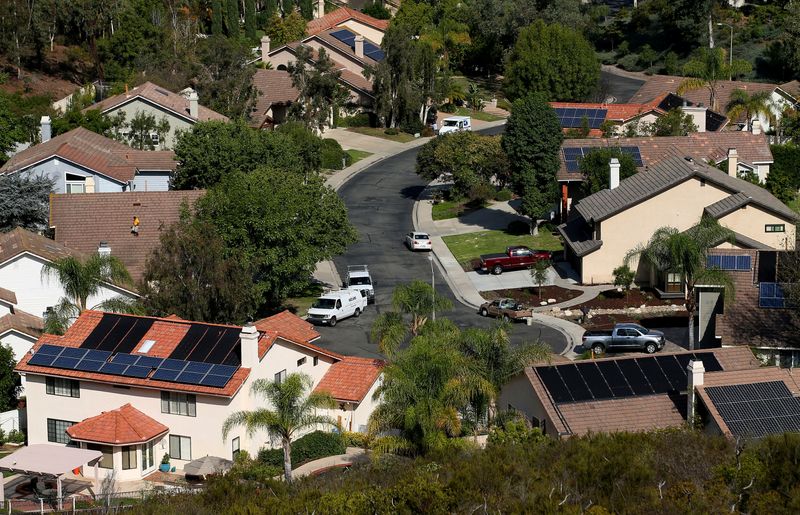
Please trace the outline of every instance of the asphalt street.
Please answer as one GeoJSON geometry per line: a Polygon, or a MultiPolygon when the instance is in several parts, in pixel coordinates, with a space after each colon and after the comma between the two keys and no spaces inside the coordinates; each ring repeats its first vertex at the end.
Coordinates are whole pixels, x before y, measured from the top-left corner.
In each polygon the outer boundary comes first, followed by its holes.
{"type": "Polygon", "coordinates": [[[644,81],[602,71],[601,76],[600,89],[602,98],[613,97],[615,103],[627,103],[636,92],[640,88],[644,81]]]}
{"type": "MultiPolygon", "coordinates": [[[[376,301],[358,318],[352,317],[341,321],[335,327],[317,326],[322,336],[318,345],[343,354],[371,357],[380,356],[376,345],[370,342],[369,331],[378,313],[391,310],[391,294],[396,285],[417,279],[429,282],[433,279],[428,253],[411,253],[403,244],[402,239],[405,233],[413,230],[412,212],[415,201],[427,183],[415,174],[414,167],[418,149],[412,149],[379,162],[359,173],[345,184],[338,192],[348,208],[350,221],[360,233],[360,241],[349,247],[346,253],[333,260],[341,276],[345,276],[348,265],[368,264],[375,285],[376,301]]],[[[481,317],[472,309],[458,302],[444,280],[438,268],[434,265],[435,284],[437,292],[450,298],[453,303],[453,310],[436,315],[446,317],[461,327],[489,327],[492,321],[481,317]]],[[[567,341],[563,334],[554,329],[539,325],[514,324],[511,340],[516,343],[540,340],[550,345],[554,352],[559,353],[566,349],[567,341]]],[[[490,131],[496,133],[503,131],[500,127],[490,131]]]]}

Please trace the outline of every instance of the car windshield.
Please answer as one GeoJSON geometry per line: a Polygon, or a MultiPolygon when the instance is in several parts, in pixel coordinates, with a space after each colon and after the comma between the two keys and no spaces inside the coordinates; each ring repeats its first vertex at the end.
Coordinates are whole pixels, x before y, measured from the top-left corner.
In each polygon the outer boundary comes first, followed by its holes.
{"type": "Polygon", "coordinates": [[[449,127],[453,127],[458,125],[458,122],[454,120],[445,120],[443,123],[444,126],[449,127]]]}
{"type": "Polygon", "coordinates": [[[421,240],[428,240],[429,238],[430,237],[426,234],[417,234],[413,237],[416,239],[421,240]]]}
{"type": "Polygon", "coordinates": [[[371,283],[370,278],[368,277],[354,277],[350,279],[350,285],[370,285],[371,283]]]}
{"type": "Polygon", "coordinates": [[[638,331],[643,334],[647,334],[649,331],[649,330],[639,325],[631,325],[629,327],[638,331]]]}
{"type": "Polygon", "coordinates": [[[323,298],[319,298],[313,303],[312,307],[319,309],[333,309],[336,303],[335,299],[323,298]]]}

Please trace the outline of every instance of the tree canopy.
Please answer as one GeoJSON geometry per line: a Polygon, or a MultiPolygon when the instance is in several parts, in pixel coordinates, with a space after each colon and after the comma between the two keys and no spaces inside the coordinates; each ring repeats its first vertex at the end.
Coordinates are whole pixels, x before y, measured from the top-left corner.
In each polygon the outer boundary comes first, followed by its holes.
{"type": "Polygon", "coordinates": [[[581,159],[579,165],[579,169],[584,178],[580,186],[580,197],[584,197],[605,189],[609,188],[610,172],[609,163],[612,158],[617,158],[620,163],[620,180],[633,176],[636,172],[636,166],[634,161],[630,154],[623,152],[617,147],[606,147],[592,150],[581,159]]]}
{"type": "Polygon", "coordinates": [[[17,408],[17,397],[22,390],[19,375],[13,372],[17,362],[23,356],[15,356],[10,346],[0,343],[0,409],[3,412],[17,408]]]}
{"type": "Polygon", "coordinates": [[[0,232],[7,232],[18,227],[35,231],[44,229],[48,226],[49,216],[49,198],[54,186],[54,181],[47,176],[38,176],[25,173],[0,174],[0,232]]]}
{"type": "Polygon", "coordinates": [[[288,70],[293,85],[299,92],[297,101],[292,103],[288,112],[288,118],[300,122],[306,127],[315,131],[322,131],[326,125],[333,125],[333,114],[343,108],[349,99],[349,94],[346,88],[340,84],[339,80],[341,75],[338,65],[332,61],[324,49],[316,50],[316,57],[312,59],[315,51],[305,46],[299,46],[296,50],[297,60],[289,64],[288,70]]]}

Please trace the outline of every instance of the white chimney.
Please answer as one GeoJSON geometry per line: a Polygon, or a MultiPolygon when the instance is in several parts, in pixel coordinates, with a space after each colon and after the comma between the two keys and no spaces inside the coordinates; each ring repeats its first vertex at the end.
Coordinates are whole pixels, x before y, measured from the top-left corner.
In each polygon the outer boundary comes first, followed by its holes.
{"type": "Polygon", "coordinates": [[[188,101],[189,99],[189,113],[191,117],[196,119],[199,118],[199,109],[198,102],[199,98],[197,92],[193,89],[189,91],[188,101]]]}
{"type": "Polygon", "coordinates": [[[323,0],[318,0],[316,9],[315,18],[322,18],[325,14],[325,1],[323,0]]]}
{"type": "Polygon", "coordinates": [[[761,122],[758,120],[754,120],[752,123],[752,134],[756,135],[760,135],[762,133],[762,129],[761,122]]]}
{"type": "Polygon", "coordinates": [[[111,255],[111,249],[107,242],[103,241],[101,241],[98,247],[97,253],[101,256],[106,257],[110,257],[111,255]]]}
{"type": "Polygon", "coordinates": [[[738,153],[736,148],[729,148],[727,153],[728,159],[728,175],[732,177],[738,177],[738,153]]]}
{"type": "Polygon", "coordinates": [[[265,35],[261,37],[261,58],[262,62],[267,62],[268,58],[268,55],[270,51],[270,45],[271,41],[270,37],[265,35]]]}
{"type": "Polygon", "coordinates": [[[706,132],[706,120],[707,108],[702,106],[684,106],[680,108],[683,112],[692,116],[692,122],[697,128],[697,132],[706,132]]]}
{"type": "Polygon", "coordinates": [[[611,158],[609,166],[610,170],[609,185],[609,189],[614,189],[619,186],[620,178],[620,161],[616,158],[611,158]]]}
{"type": "Polygon", "coordinates": [[[704,382],[704,366],[702,360],[690,360],[687,369],[688,373],[687,396],[687,421],[690,428],[695,426],[697,395],[695,389],[699,386],[703,386],[704,382]]]}
{"type": "Polygon", "coordinates": [[[241,367],[253,369],[259,362],[259,354],[258,347],[259,333],[255,326],[249,321],[242,329],[240,333],[241,351],[241,367]]]}
{"type": "Polygon", "coordinates": [[[95,193],[95,180],[93,176],[89,176],[85,178],[84,185],[84,192],[87,193],[95,193]]]}
{"type": "Polygon", "coordinates": [[[355,41],[354,45],[355,55],[360,58],[364,58],[364,37],[360,35],[355,35],[355,41]]]}
{"type": "Polygon", "coordinates": [[[40,142],[43,143],[51,139],[51,120],[49,116],[42,116],[40,122],[40,142]]]}

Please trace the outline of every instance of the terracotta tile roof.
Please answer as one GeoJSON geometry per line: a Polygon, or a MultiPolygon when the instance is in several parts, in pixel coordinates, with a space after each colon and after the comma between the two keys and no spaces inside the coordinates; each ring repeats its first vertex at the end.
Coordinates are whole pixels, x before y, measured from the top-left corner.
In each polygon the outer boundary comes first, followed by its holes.
{"type": "Polygon", "coordinates": [[[104,412],[94,417],[88,418],[67,428],[66,431],[73,440],[114,445],[128,445],[147,442],[169,431],[168,427],[141,412],[128,403],[115,410],[104,412]]]}
{"type": "Polygon", "coordinates": [[[328,392],[335,400],[359,403],[363,400],[380,375],[385,364],[383,360],[346,356],[343,360],[333,364],[328,370],[314,390],[320,392],[328,392]]]}
{"type": "Polygon", "coordinates": [[[384,31],[388,28],[389,20],[380,20],[353,9],[346,7],[341,7],[321,17],[308,22],[306,28],[307,35],[314,35],[325,30],[331,29],[339,26],[347,21],[352,19],[379,30],[384,31]]]}
{"type": "Polygon", "coordinates": [[[177,165],[172,151],[146,151],[136,150],[124,144],[80,127],[55,137],[46,142],[31,146],[15,155],[0,168],[0,173],[7,173],[23,170],[42,161],[55,157],[70,161],[119,182],[126,182],[133,179],[138,171],[174,171],[177,165]]]}
{"type": "Polygon", "coordinates": [[[42,318],[33,315],[26,312],[15,309],[13,313],[10,313],[0,317],[0,335],[12,330],[24,334],[33,338],[38,338],[43,333],[43,322],[42,318]]]}
{"type": "Polygon", "coordinates": [[[110,246],[112,255],[119,257],[126,266],[134,281],[138,282],[143,274],[146,261],[152,251],[159,246],[162,223],[166,227],[178,221],[182,204],[185,200],[191,206],[205,193],[201,190],[187,191],[97,193],[89,195],[56,194],[51,196],[50,225],[55,228],[55,241],[86,254],[96,252],[100,242],[105,241],[110,246]],[[140,219],[138,236],[132,234],[130,230],[134,215],[140,219]]]}
{"type": "Polygon", "coordinates": [[[557,102],[549,102],[553,108],[570,108],[593,109],[607,109],[606,120],[621,122],[625,122],[651,112],[662,114],[665,112],[657,107],[658,104],[648,103],[627,104],[589,103],[557,102]]]}
{"type": "MultiPolygon", "coordinates": [[[[639,147],[644,167],[653,167],[673,155],[689,156],[697,161],[717,164],[727,159],[728,148],[736,148],[739,162],[752,167],[757,163],[772,163],[774,159],[771,153],[767,136],[763,134],[756,135],[745,131],[714,132],[694,133],[687,136],[664,137],[604,138],[565,139],[561,148],[592,147],[617,147],[634,146],[639,147]]],[[[567,170],[563,152],[559,154],[561,162],[557,177],[558,181],[582,181],[581,172],[571,172],[567,170]]]]}
{"type": "Polygon", "coordinates": [[[287,310],[285,310],[277,314],[258,320],[254,324],[259,331],[271,331],[275,332],[282,337],[294,342],[303,343],[309,343],[319,338],[320,334],[315,329],[313,325],[287,310]]]}
{"type": "Polygon", "coordinates": [[[107,98],[100,102],[88,107],[83,111],[92,110],[99,110],[104,113],[126,103],[130,102],[138,98],[144,101],[158,105],[188,120],[201,121],[208,121],[213,120],[228,121],[227,117],[204,106],[198,105],[198,118],[191,117],[189,113],[189,100],[181,95],[173,92],[149,82],[146,82],[131,89],[127,92],[107,98]]]}
{"type": "Polygon", "coordinates": [[[0,234],[0,265],[12,259],[25,252],[38,256],[48,261],[54,261],[69,256],[73,256],[83,258],[84,254],[36,233],[21,228],[17,228],[5,234],[0,234]]]}
{"type": "Polygon", "coordinates": [[[4,301],[13,304],[17,304],[17,298],[15,292],[4,288],[0,287],[0,301],[4,301]]]}
{"type": "Polygon", "coordinates": [[[253,78],[253,83],[258,92],[256,103],[251,118],[252,125],[261,128],[267,120],[267,111],[274,105],[287,105],[297,100],[299,93],[293,86],[291,77],[287,71],[283,70],[277,70],[257,69],[253,78]]]}

